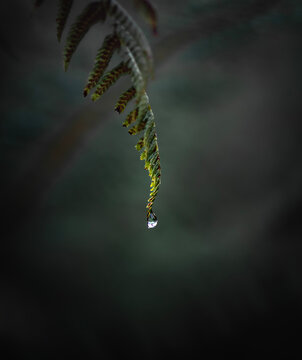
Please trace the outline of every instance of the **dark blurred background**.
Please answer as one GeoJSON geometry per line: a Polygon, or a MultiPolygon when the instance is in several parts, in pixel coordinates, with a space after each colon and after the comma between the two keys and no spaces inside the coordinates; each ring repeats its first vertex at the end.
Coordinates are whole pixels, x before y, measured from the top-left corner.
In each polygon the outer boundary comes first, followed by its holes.
{"type": "MultiPolygon", "coordinates": [[[[302,6],[299,0],[196,0],[182,1],[154,0],[159,19],[159,33],[156,38],[130,1],[121,1],[142,27],[154,50],[156,72],[148,92],[156,119],[162,166],[162,185],[154,206],[160,225],[148,231],[145,219],[145,206],[149,188],[149,179],[134,147],[136,140],[120,125],[125,117],[112,111],[117,98],[127,88],[129,80],[120,81],[96,103],[82,97],[82,90],[102,40],[110,31],[109,23],[94,26],[83,40],[73,58],[67,74],[63,71],[62,52],[66,31],[61,45],[56,40],[56,2],[48,1],[35,10],[31,1],[13,1],[2,1],[0,6],[1,102],[1,237],[0,334],[4,358],[14,358],[18,354],[66,359],[76,352],[88,358],[114,359],[129,356],[142,359],[154,359],[180,354],[184,359],[226,357],[230,353],[239,358],[260,358],[263,354],[286,359],[301,358],[301,248],[302,171],[301,114],[302,6]]],[[[79,0],[75,4],[69,20],[69,26],[87,2],[79,0]]]]}

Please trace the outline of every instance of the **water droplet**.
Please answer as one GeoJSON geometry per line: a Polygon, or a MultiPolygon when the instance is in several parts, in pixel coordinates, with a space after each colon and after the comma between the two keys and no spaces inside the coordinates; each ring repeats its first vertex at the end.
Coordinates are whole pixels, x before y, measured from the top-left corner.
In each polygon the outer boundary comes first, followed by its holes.
{"type": "Polygon", "coordinates": [[[156,215],[154,214],[152,210],[151,211],[148,217],[147,221],[148,229],[150,229],[156,227],[158,222],[156,215]]]}

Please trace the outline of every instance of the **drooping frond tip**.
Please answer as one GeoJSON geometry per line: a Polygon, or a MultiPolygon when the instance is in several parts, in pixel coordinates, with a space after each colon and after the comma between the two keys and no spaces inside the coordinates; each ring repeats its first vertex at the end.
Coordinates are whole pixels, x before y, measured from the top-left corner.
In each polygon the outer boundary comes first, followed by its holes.
{"type": "Polygon", "coordinates": [[[145,160],[145,168],[149,173],[151,180],[150,190],[150,194],[147,205],[147,219],[149,219],[152,213],[152,209],[154,201],[158,192],[161,180],[161,169],[160,162],[159,149],[157,139],[157,135],[155,130],[155,126],[154,115],[149,104],[149,108],[143,122],[142,121],[144,131],[143,144],[141,138],[136,146],[139,150],[143,150],[140,157],[141,160],[145,160]]]}
{"type": "Polygon", "coordinates": [[[149,171],[149,175],[151,179],[150,192],[150,196],[148,200],[147,208],[148,210],[147,217],[148,219],[151,213],[154,201],[159,190],[161,179],[161,171],[159,151],[157,139],[157,135],[155,131],[155,125],[154,118],[152,112],[151,120],[147,126],[144,139],[145,141],[145,167],[149,171]]]}
{"type": "Polygon", "coordinates": [[[64,67],[66,72],[72,56],[76,49],[78,45],[89,29],[92,25],[99,21],[104,21],[106,17],[106,10],[105,6],[103,2],[95,2],[89,3],[78,17],[75,23],[72,25],[67,38],[66,44],[64,50],[64,67]]]}
{"type": "Polygon", "coordinates": [[[150,194],[147,205],[147,213],[148,227],[150,220],[154,227],[158,223],[152,209],[154,201],[158,192],[161,180],[161,172],[159,150],[155,128],[154,115],[149,102],[149,99],[142,85],[144,83],[142,74],[130,49],[122,43],[124,50],[124,58],[127,65],[131,70],[131,75],[133,86],[136,90],[135,94],[137,105],[136,109],[130,113],[123,124],[124,126],[128,126],[132,123],[135,122],[134,126],[127,131],[132,135],[134,135],[144,131],[144,135],[138,142],[136,146],[136,150],[142,150],[140,158],[145,161],[145,169],[148,170],[151,181],[151,185],[150,194]]]}
{"type": "Polygon", "coordinates": [[[139,106],[130,113],[123,124],[123,126],[129,126],[131,123],[136,122],[134,126],[128,131],[132,135],[136,135],[143,131],[144,131],[144,135],[140,138],[135,147],[138,151],[142,151],[140,159],[145,161],[145,168],[149,173],[150,179],[151,177],[150,193],[146,208],[147,208],[147,221],[151,218],[156,219],[152,209],[154,201],[157,195],[161,181],[161,171],[159,149],[157,139],[157,135],[155,131],[155,126],[154,115],[148,100],[148,97],[145,93],[140,103],[140,106],[143,102],[143,106],[140,110],[139,106]]]}

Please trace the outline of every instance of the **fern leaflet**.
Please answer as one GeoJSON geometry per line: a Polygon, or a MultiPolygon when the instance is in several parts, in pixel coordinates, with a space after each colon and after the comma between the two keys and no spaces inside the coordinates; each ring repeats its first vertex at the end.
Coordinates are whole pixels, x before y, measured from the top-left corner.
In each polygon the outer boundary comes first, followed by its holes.
{"type": "Polygon", "coordinates": [[[128,74],[129,72],[129,68],[124,64],[126,63],[122,62],[113,69],[105,74],[103,78],[101,79],[96,88],[95,92],[91,97],[93,101],[94,101],[100,98],[100,96],[104,94],[108,89],[111,86],[124,74],[128,74]]]}
{"type": "Polygon", "coordinates": [[[60,41],[66,22],[72,6],[73,2],[73,0],[60,0],[59,3],[58,7],[58,11],[56,20],[57,24],[57,35],[58,41],[60,41]]]}
{"type": "Polygon", "coordinates": [[[115,107],[115,112],[116,110],[119,114],[123,112],[128,103],[132,100],[136,93],[136,91],[135,87],[132,86],[132,87],[125,91],[120,97],[115,107]]]}
{"type": "Polygon", "coordinates": [[[111,35],[111,34],[106,37],[105,38],[102,46],[99,50],[96,57],[95,62],[94,68],[90,73],[85,87],[83,92],[84,96],[87,96],[90,90],[95,87],[97,83],[103,74],[108,65],[115,50],[120,46],[120,42],[118,37],[115,34],[111,35]]]}

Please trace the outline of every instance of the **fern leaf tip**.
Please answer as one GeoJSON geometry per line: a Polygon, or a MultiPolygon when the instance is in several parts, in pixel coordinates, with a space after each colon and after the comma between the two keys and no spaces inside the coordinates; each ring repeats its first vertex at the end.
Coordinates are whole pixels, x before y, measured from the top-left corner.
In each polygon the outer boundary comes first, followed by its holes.
{"type": "Polygon", "coordinates": [[[91,97],[91,100],[94,101],[98,100],[100,97],[100,95],[94,93],[91,97]]]}

